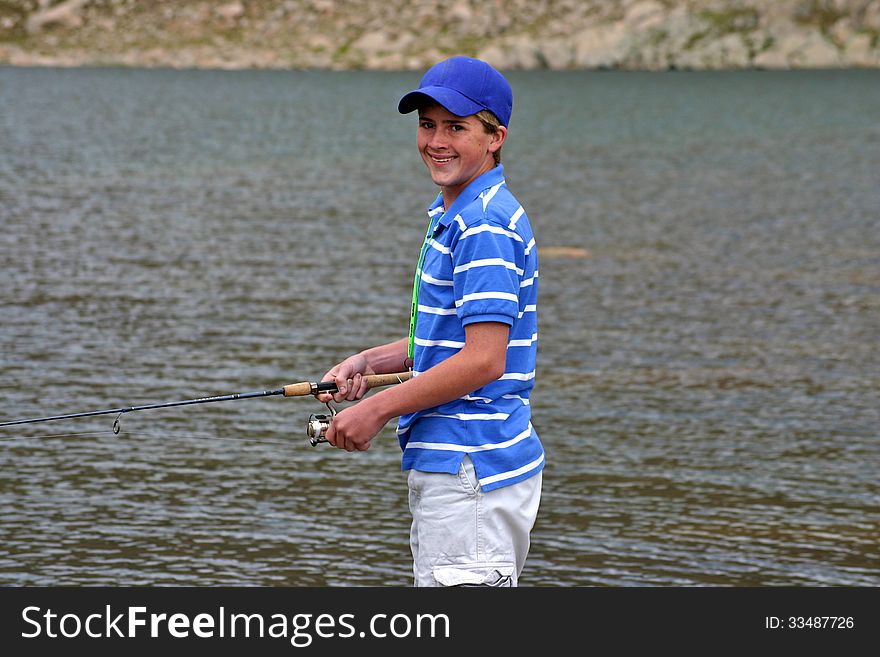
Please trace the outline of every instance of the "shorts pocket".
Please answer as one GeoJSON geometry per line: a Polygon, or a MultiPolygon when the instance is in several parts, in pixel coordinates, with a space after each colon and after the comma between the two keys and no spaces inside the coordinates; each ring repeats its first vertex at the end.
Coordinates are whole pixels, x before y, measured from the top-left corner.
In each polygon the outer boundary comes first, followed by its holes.
{"type": "Polygon", "coordinates": [[[465,455],[460,466],[459,473],[459,479],[463,489],[469,496],[475,495],[479,487],[479,483],[473,463],[469,456],[465,455]]]}
{"type": "Polygon", "coordinates": [[[437,566],[433,567],[433,575],[437,585],[450,587],[463,586],[516,587],[514,564],[507,562],[491,562],[489,563],[471,563],[437,566]]]}

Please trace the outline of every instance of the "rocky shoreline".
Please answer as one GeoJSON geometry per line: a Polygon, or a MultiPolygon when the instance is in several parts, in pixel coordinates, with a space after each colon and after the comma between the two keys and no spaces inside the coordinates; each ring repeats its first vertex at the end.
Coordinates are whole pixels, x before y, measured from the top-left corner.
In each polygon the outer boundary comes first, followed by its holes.
{"type": "Polygon", "coordinates": [[[880,0],[558,0],[349,0],[207,0],[137,2],[133,0],[0,0],[0,64],[19,66],[112,66],[239,69],[248,68],[414,70],[456,53],[482,57],[502,69],[624,69],[635,70],[764,68],[768,69],[880,67],[880,0]]]}

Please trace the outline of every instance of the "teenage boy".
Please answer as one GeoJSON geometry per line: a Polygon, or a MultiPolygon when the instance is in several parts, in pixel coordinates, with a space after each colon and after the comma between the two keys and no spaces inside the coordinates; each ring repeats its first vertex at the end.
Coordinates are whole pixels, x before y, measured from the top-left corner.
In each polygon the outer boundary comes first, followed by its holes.
{"type": "MultiPolygon", "coordinates": [[[[402,450],[402,469],[408,470],[409,502],[412,515],[411,541],[415,586],[487,585],[516,586],[526,558],[541,495],[544,449],[531,423],[530,400],[536,370],[538,262],[535,240],[525,211],[507,188],[500,159],[512,111],[512,90],[506,79],[488,63],[467,57],[452,57],[428,69],[417,89],[401,97],[399,113],[418,111],[417,141],[419,153],[440,193],[428,210],[429,224],[416,269],[409,337],[361,351],[332,367],[322,379],[336,381],[335,402],[361,399],[366,391],[365,375],[397,372],[412,367],[413,379],[373,394],[337,413],[326,435],[329,444],[348,451],[365,450],[388,420],[399,417],[397,433],[402,450]]],[[[318,400],[329,401],[332,395],[323,392],[318,400]]]]}

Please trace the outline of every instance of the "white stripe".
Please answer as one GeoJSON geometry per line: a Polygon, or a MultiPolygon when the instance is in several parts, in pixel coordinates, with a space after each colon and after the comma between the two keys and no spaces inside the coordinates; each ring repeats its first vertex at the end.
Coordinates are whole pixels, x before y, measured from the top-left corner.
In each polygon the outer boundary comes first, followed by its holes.
{"type": "Polygon", "coordinates": [[[536,278],[538,278],[538,272],[536,271],[533,277],[529,278],[530,279],[525,279],[521,282],[520,287],[522,288],[530,286],[534,284],[536,278]]]}
{"type": "Polygon", "coordinates": [[[481,486],[512,478],[538,468],[544,461],[544,453],[537,459],[528,464],[517,469],[487,477],[479,480],[481,486]]]}
{"type": "Polygon", "coordinates": [[[516,224],[517,222],[524,213],[524,209],[521,205],[511,218],[508,228],[511,230],[515,230],[516,224]]]}
{"type": "Polygon", "coordinates": [[[455,308],[447,309],[448,308],[431,307],[418,304],[418,312],[424,312],[429,314],[442,315],[455,315],[457,311],[455,308]]]}
{"type": "Polygon", "coordinates": [[[458,224],[461,231],[466,231],[467,227],[462,218],[460,214],[455,216],[453,220],[458,224]]]}
{"type": "Polygon", "coordinates": [[[505,413],[458,413],[452,414],[431,413],[421,416],[424,417],[438,417],[468,421],[505,420],[509,418],[509,414],[505,413]]]}
{"type": "Polygon", "coordinates": [[[512,340],[508,342],[508,347],[530,347],[533,343],[537,342],[538,334],[534,333],[530,339],[522,339],[512,340]]]}
{"type": "Polygon", "coordinates": [[[450,280],[438,279],[428,274],[423,272],[421,276],[422,281],[432,284],[442,286],[452,286],[454,281],[450,280]]]}
{"type": "Polygon", "coordinates": [[[428,210],[428,216],[431,217],[435,216],[444,212],[445,212],[445,209],[443,205],[441,205],[436,208],[428,210]]]}
{"type": "Polygon", "coordinates": [[[535,378],[535,371],[527,373],[506,373],[501,376],[499,380],[516,380],[527,381],[535,378]]]}
{"type": "Polygon", "coordinates": [[[531,250],[534,248],[536,243],[534,238],[532,238],[527,245],[525,249],[525,255],[529,255],[531,250]]]}
{"type": "Polygon", "coordinates": [[[436,346],[461,349],[465,346],[465,342],[446,340],[426,340],[418,338],[414,338],[414,344],[424,347],[432,347],[436,346]]]}
{"type": "Polygon", "coordinates": [[[482,192],[479,197],[482,198],[483,209],[485,210],[489,202],[494,196],[500,188],[500,187],[504,185],[504,180],[489,189],[488,192],[482,192]]]}
{"type": "MultiPolygon", "coordinates": [[[[526,306],[525,306],[524,310],[518,313],[518,319],[521,319],[525,313],[530,312],[536,312],[536,305],[534,304],[530,304],[526,306]]],[[[420,308],[421,310],[421,305],[420,308]]]]}
{"type": "Polygon", "coordinates": [[[522,242],[524,239],[517,234],[501,227],[487,224],[480,224],[480,225],[470,228],[462,233],[460,239],[464,239],[479,233],[487,231],[509,237],[517,241],[522,242]]]}
{"type": "Polygon", "coordinates": [[[449,254],[450,250],[449,248],[440,244],[436,240],[432,239],[431,240],[428,245],[443,254],[449,254]]]}
{"type": "Polygon", "coordinates": [[[503,266],[514,271],[519,275],[524,274],[523,270],[518,268],[515,264],[504,260],[500,258],[491,258],[476,260],[457,266],[453,271],[453,275],[472,268],[490,266],[503,266]]]}
{"type": "MultiPolygon", "coordinates": [[[[486,403],[490,403],[493,401],[491,398],[471,395],[466,395],[458,398],[465,401],[476,401],[486,403]]],[[[530,405],[530,400],[514,394],[504,394],[500,398],[511,400],[517,400],[526,406],[530,405]]]]}
{"type": "Polygon", "coordinates": [[[456,307],[459,307],[465,303],[476,300],[487,299],[509,300],[515,302],[519,301],[517,295],[511,293],[499,292],[482,292],[465,295],[460,299],[455,301],[456,307]]]}
{"type": "Polygon", "coordinates": [[[454,451],[467,453],[471,453],[508,448],[530,437],[532,433],[532,426],[530,423],[528,428],[510,440],[499,443],[474,446],[467,446],[451,443],[438,443],[419,441],[418,442],[412,441],[406,444],[406,449],[432,449],[442,451],[454,451]]]}

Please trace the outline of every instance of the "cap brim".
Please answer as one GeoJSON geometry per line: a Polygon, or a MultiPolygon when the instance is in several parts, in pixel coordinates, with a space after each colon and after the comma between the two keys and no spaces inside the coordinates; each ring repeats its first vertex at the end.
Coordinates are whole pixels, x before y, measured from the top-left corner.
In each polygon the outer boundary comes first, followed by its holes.
{"type": "Polygon", "coordinates": [[[462,117],[473,115],[486,108],[470,99],[457,91],[442,86],[428,86],[408,93],[399,101],[398,108],[400,113],[405,114],[414,111],[427,102],[436,102],[454,115],[462,117]]]}

